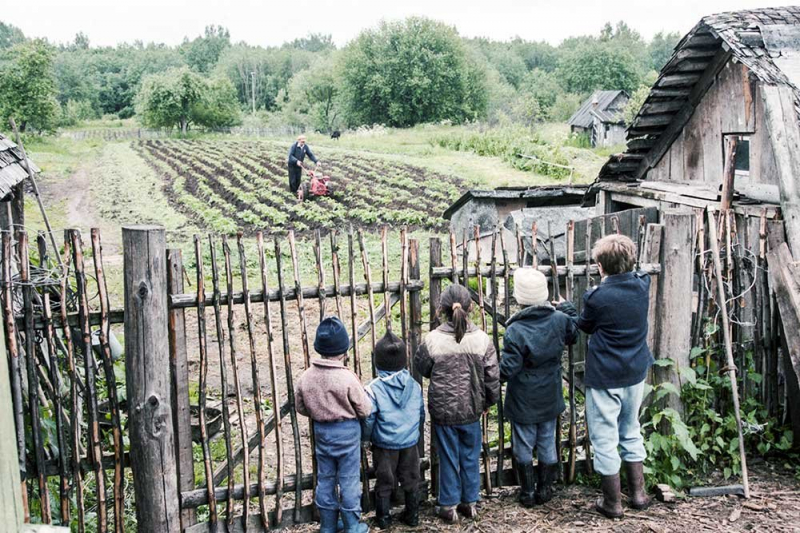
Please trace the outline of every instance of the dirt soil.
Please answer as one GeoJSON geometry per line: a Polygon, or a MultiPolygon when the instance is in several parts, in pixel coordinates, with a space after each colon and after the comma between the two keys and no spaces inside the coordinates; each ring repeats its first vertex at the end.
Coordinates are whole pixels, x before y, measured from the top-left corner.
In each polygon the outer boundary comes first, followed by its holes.
{"type": "MultiPolygon", "coordinates": [[[[761,463],[752,466],[750,479],[752,495],[750,501],[734,496],[707,498],[690,498],[671,503],[654,502],[649,509],[640,512],[627,509],[624,519],[610,520],[603,517],[593,509],[593,503],[599,495],[599,489],[590,486],[576,485],[559,489],[551,503],[525,510],[516,502],[517,488],[502,489],[479,504],[479,520],[448,526],[435,517],[432,503],[423,506],[420,527],[414,528],[396,524],[391,531],[508,533],[542,531],[588,531],[665,533],[669,532],[742,531],[800,532],[800,482],[776,463],[761,463]]],[[[317,524],[308,524],[286,530],[295,532],[310,532],[319,530],[317,524]]]]}

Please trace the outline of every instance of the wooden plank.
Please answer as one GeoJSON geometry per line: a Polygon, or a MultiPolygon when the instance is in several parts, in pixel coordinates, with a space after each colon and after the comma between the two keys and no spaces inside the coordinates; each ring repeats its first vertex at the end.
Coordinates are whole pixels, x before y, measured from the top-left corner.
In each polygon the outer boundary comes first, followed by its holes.
{"type": "Polygon", "coordinates": [[[174,436],[174,428],[170,422],[173,414],[171,409],[172,387],[168,371],[170,363],[167,326],[168,320],[166,266],[166,241],[163,227],[153,226],[123,226],[125,306],[130,312],[125,324],[126,386],[129,415],[130,456],[133,470],[138,530],[156,533],[170,533],[180,529],[179,506],[174,436]]]}
{"type": "Polygon", "coordinates": [[[691,197],[712,200],[716,201],[720,194],[712,187],[704,185],[677,180],[668,182],[654,181],[647,180],[640,184],[640,188],[650,190],[654,190],[673,193],[691,197]]]}
{"type": "MultiPolygon", "coordinates": [[[[179,491],[185,491],[194,489],[194,474],[191,427],[191,415],[189,401],[189,385],[188,362],[186,345],[185,310],[172,308],[169,312],[169,325],[170,371],[173,387],[172,408],[175,415],[173,419],[175,435],[179,491]]],[[[167,289],[170,294],[181,294],[184,289],[184,273],[181,249],[167,249],[167,289]]],[[[196,513],[184,509],[181,513],[181,528],[188,527],[196,522],[196,513]]]]}
{"type": "MultiPolygon", "coordinates": [[[[673,365],[666,367],[655,367],[656,383],[671,382],[680,392],[682,383],[680,369],[690,366],[692,301],[687,295],[691,294],[693,283],[693,244],[695,240],[694,226],[695,218],[694,213],[684,211],[668,210],[663,213],[663,225],[661,263],[661,274],[658,280],[659,285],[657,309],[659,313],[658,320],[659,325],[654,340],[656,359],[672,359],[673,365]]],[[[682,414],[683,408],[679,398],[669,394],[665,403],[682,414]]]]}
{"type": "MultiPolygon", "coordinates": [[[[714,82],[718,73],[730,59],[732,53],[719,50],[704,73],[697,79],[695,84],[687,94],[687,100],[683,108],[676,114],[674,119],[662,133],[654,146],[650,151],[633,177],[638,180],[643,177],[649,169],[659,162],[681,132],[694,113],[695,107],[714,82]]],[[[651,96],[656,92],[652,91],[651,96]]]]}
{"type": "Polygon", "coordinates": [[[778,177],[781,190],[781,206],[789,248],[793,255],[800,256],[800,187],[796,178],[800,173],[800,129],[795,104],[794,91],[789,87],[761,85],[761,89],[764,100],[764,118],[776,160],[778,177]]]}
{"type": "MultiPolygon", "coordinates": [[[[660,262],[661,252],[661,243],[663,234],[664,226],[660,224],[651,224],[647,224],[644,241],[640,255],[640,262],[639,269],[645,263],[656,263],[660,262]]],[[[655,353],[655,343],[656,333],[658,329],[658,310],[657,306],[658,284],[655,280],[651,281],[648,312],[648,323],[650,326],[648,330],[647,342],[652,354],[655,353]]]]}
{"type": "MultiPolygon", "coordinates": [[[[769,267],[769,277],[771,285],[776,295],[779,308],[781,321],[785,332],[795,332],[800,331],[800,270],[791,253],[787,244],[783,243],[775,249],[771,250],[767,256],[769,267]]],[[[785,336],[789,351],[789,358],[797,380],[800,381],[800,335],[790,334],[785,336]]]]}
{"type": "MultiPolygon", "coordinates": [[[[8,364],[5,336],[0,335],[0,503],[0,523],[6,525],[10,531],[15,531],[23,522],[25,517],[21,490],[24,486],[21,481],[16,439],[15,416],[12,399],[12,388],[8,364]]],[[[8,236],[4,233],[3,240],[8,240],[8,236]]]]}

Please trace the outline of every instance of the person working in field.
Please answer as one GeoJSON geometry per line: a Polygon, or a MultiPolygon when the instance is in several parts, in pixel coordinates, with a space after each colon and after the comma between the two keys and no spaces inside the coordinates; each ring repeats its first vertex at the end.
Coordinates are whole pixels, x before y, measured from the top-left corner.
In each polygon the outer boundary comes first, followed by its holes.
{"type": "Polygon", "coordinates": [[[290,190],[293,194],[297,195],[301,183],[302,167],[303,162],[306,156],[317,165],[319,165],[319,161],[306,143],[306,136],[300,135],[292,145],[289,151],[288,158],[289,186],[290,190]]]}

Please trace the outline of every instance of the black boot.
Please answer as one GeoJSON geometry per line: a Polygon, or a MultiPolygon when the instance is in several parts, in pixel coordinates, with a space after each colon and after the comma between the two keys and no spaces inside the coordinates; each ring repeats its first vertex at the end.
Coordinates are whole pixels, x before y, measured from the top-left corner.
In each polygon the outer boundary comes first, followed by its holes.
{"type": "Polygon", "coordinates": [[[620,477],[618,473],[610,476],[602,476],[601,481],[601,485],[603,497],[598,499],[595,506],[596,510],[608,518],[621,518],[623,515],[623,509],[621,503],[621,498],[620,477]]]}
{"type": "Polygon", "coordinates": [[[536,467],[536,471],[537,483],[535,495],[536,499],[536,503],[541,504],[548,502],[553,498],[553,485],[557,478],[559,465],[558,463],[550,464],[546,464],[539,462],[536,467]]]}
{"type": "Polygon", "coordinates": [[[417,527],[419,524],[419,496],[418,491],[405,491],[405,508],[400,518],[401,521],[406,525],[410,527],[417,527]]]}
{"type": "Polygon", "coordinates": [[[642,510],[650,506],[650,500],[646,493],[642,462],[624,462],[628,488],[629,504],[633,509],[642,510]]]}
{"type": "Polygon", "coordinates": [[[390,513],[391,504],[390,502],[390,498],[378,498],[376,500],[376,510],[375,527],[382,529],[386,529],[390,527],[392,521],[390,513]]]}
{"type": "Polygon", "coordinates": [[[535,493],[535,486],[536,484],[534,467],[532,463],[524,464],[517,463],[517,474],[520,483],[520,487],[519,501],[522,506],[528,508],[532,507],[536,504],[535,493]]]}

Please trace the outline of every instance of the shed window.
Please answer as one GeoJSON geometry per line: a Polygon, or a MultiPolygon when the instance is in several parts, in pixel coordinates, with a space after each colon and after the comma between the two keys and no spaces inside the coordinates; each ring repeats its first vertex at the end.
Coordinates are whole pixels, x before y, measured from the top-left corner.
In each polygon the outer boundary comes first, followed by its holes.
{"type": "Polygon", "coordinates": [[[748,175],[750,170],[750,145],[749,136],[739,136],[735,160],[735,170],[737,174],[748,175]]]}

